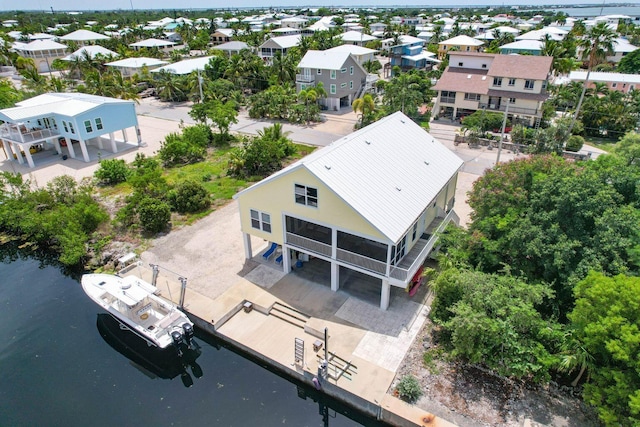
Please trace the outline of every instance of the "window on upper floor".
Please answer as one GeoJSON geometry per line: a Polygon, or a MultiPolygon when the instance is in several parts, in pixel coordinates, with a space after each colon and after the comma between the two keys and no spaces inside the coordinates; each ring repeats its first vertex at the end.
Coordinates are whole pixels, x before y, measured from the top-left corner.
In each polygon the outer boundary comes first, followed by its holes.
{"type": "Polygon", "coordinates": [[[458,65],[459,67],[463,67],[463,62],[459,62],[458,65]]]}
{"type": "Polygon", "coordinates": [[[493,82],[493,86],[501,86],[502,84],[502,78],[500,77],[494,77],[493,82]]]}
{"type": "Polygon", "coordinates": [[[480,94],[469,93],[465,93],[464,99],[468,101],[479,101],[480,99],[480,94]]]}
{"type": "Polygon", "coordinates": [[[322,69],[317,69],[317,75],[322,75],[322,69]]]}
{"type": "Polygon", "coordinates": [[[87,133],[89,133],[93,132],[93,130],[92,125],[90,120],[85,120],[84,123],[85,129],[87,133]]]}
{"type": "Polygon", "coordinates": [[[354,67],[352,66],[350,66],[350,75],[353,75],[354,73],[354,67]]]}
{"type": "Polygon", "coordinates": [[[68,133],[69,132],[67,124],[67,122],[63,120],[62,123],[64,130],[64,131],[68,133]]]}
{"type": "Polygon", "coordinates": [[[69,122],[68,125],[69,123],[69,128],[71,133],[74,134],[75,134],[75,130],[73,124],[74,123],[69,122]]]}
{"type": "Polygon", "coordinates": [[[528,90],[530,90],[534,89],[534,80],[526,80],[525,83],[524,88],[528,90]]]}
{"type": "Polygon", "coordinates": [[[103,124],[101,118],[95,118],[95,123],[97,131],[98,130],[103,130],[103,124]]]}
{"type": "Polygon", "coordinates": [[[516,98],[509,98],[509,103],[511,104],[515,104],[516,102],[516,98]]]}
{"type": "Polygon", "coordinates": [[[347,68],[342,68],[341,71],[341,73],[346,73],[347,72],[347,68]]]}
{"type": "Polygon", "coordinates": [[[271,233],[271,226],[270,215],[266,213],[251,209],[250,211],[251,221],[251,226],[256,229],[271,233]]]}
{"type": "Polygon", "coordinates": [[[330,79],[335,79],[337,78],[337,74],[336,70],[331,70],[330,73],[330,79]]]}
{"type": "Polygon", "coordinates": [[[514,78],[510,78],[508,82],[508,86],[515,86],[516,79],[514,78]]]}
{"type": "Polygon", "coordinates": [[[336,94],[336,84],[330,84],[330,94],[336,94]]]}
{"type": "Polygon", "coordinates": [[[347,84],[346,82],[342,83],[341,83],[340,87],[343,89],[346,88],[347,84]]]}
{"type": "Polygon", "coordinates": [[[486,69],[487,68],[487,64],[482,64],[481,68],[486,69]]]}
{"type": "Polygon", "coordinates": [[[617,83],[612,83],[612,88],[617,88],[617,83]]]}
{"type": "Polygon", "coordinates": [[[318,198],[317,189],[298,184],[295,184],[295,201],[297,204],[301,204],[313,207],[318,207],[318,198]]]}

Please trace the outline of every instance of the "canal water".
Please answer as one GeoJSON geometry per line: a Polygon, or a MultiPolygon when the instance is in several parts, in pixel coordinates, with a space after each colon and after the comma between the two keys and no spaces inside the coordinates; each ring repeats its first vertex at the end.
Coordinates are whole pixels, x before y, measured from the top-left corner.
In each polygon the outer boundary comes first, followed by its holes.
{"type": "Polygon", "coordinates": [[[64,270],[41,254],[24,255],[13,246],[3,245],[0,251],[0,426],[187,426],[332,426],[383,425],[333,401],[326,401],[312,389],[305,389],[228,349],[221,343],[198,331],[196,340],[201,346],[200,354],[191,354],[191,360],[174,364],[151,357],[145,344],[139,346],[107,316],[100,315],[101,309],[85,295],[79,283],[80,274],[64,270]]]}

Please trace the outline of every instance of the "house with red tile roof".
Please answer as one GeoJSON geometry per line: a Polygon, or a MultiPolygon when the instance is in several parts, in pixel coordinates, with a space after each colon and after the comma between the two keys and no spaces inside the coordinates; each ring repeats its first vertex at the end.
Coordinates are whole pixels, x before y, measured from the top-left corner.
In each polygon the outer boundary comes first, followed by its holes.
{"type": "Polygon", "coordinates": [[[437,116],[457,118],[465,116],[479,110],[507,112],[513,123],[521,123],[532,126],[542,119],[542,104],[548,98],[547,81],[551,71],[552,57],[540,56],[505,55],[471,52],[451,52],[449,65],[433,88],[438,94],[433,110],[437,116]]]}

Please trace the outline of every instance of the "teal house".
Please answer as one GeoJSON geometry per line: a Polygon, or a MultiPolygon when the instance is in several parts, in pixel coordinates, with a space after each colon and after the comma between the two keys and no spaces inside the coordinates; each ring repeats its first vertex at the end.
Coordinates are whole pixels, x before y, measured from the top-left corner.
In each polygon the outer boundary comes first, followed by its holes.
{"type": "Polygon", "coordinates": [[[49,93],[34,97],[18,103],[13,107],[0,110],[0,142],[9,161],[18,161],[21,165],[26,161],[31,168],[35,167],[34,158],[41,156],[41,152],[54,149],[65,159],[69,157],[75,159],[80,154],[85,162],[97,160],[105,144],[114,154],[130,145],[127,130],[133,128],[135,135],[134,146],[140,145],[141,137],[135,109],[135,103],[131,101],[78,93],[49,93]]]}

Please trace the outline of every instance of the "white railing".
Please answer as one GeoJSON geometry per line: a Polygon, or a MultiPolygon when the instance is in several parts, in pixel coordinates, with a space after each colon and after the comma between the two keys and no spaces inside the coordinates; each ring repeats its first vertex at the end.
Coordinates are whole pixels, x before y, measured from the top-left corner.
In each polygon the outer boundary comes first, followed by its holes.
{"type": "Polygon", "coordinates": [[[331,245],[328,245],[302,236],[287,232],[286,235],[286,243],[290,245],[326,256],[331,257],[332,253],[331,245]]]}
{"type": "Polygon", "coordinates": [[[21,132],[14,128],[3,127],[0,131],[0,135],[5,139],[8,139],[15,142],[32,142],[41,140],[59,135],[59,132],[48,129],[43,129],[30,132],[21,132]]]}
{"type": "Polygon", "coordinates": [[[296,82],[309,83],[314,83],[315,81],[315,77],[311,75],[301,74],[296,74],[296,82]]]}
{"type": "Polygon", "coordinates": [[[386,276],[386,263],[381,261],[377,260],[358,254],[338,248],[337,251],[337,260],[375,272],[386,276]]]}
{"type": "Polygon", "coordinates": [[[439,235],[450,221],[456,217],[455,211],[451,210],[445,217],[428,240],[426,244],[409,268],[393,267],[390,273],[391,278],[404,282],[411,278],[418,270],[432,250],[439,237],[439,235]]]}

